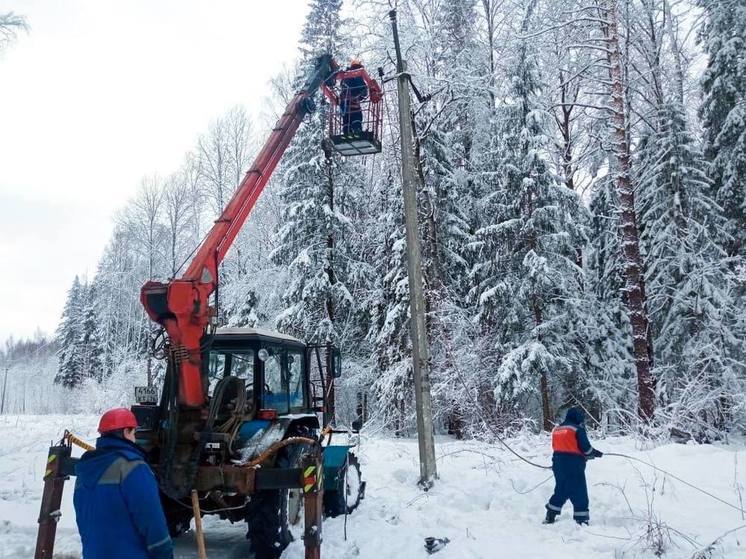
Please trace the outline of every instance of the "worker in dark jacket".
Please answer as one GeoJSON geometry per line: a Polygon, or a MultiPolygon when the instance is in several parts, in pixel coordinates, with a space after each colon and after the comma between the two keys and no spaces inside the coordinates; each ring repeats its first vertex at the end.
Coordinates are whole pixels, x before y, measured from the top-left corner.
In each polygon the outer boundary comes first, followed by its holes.
{"type": "MultiPolygon", "coordinates": [[[[342,115],[344,136],[355,136],[362,134],[363,115],[361,102],[368,97],[368,88],[363,78],[359,76],[343,78],[340,83],[340,110],[342,115]]],[[[350,62],[350,64],[346,71],[354,70],[363,68],[362,62],[358,59],[354,58],[350,62]]]]}
{"type": "Polygon", "coordinates": [[[98,430],[101,436],[96,440],[96,450],[85,452],[74,470],[77,476],[74,494],[74,505],[78,527],[82,541],[83,559],[172,559],[173,548],[159,496],[158,486],[153,472],[144,460],[144,453],[135,443],[136,418],[132,412],[124,407],[105,412],[101,418],[98,430]]]}
{"type": "Polygon", "coordinates": [[[585,472],[586,463],[589,459],[602,457],[603,453],[593,448],[589,441],[584,425],[585,414],[580,408],[572,408],[567,411],[565,421],[552,431],[552,445],[553,451],[552,468],[555,479],[555,490],[546,506],[547,511],[545,520],[547,524],[552,524],[560,513],[565,502],[569,499],[573,506],[573,518],[579,524],[589,524],[589,503],[585,472]]]}

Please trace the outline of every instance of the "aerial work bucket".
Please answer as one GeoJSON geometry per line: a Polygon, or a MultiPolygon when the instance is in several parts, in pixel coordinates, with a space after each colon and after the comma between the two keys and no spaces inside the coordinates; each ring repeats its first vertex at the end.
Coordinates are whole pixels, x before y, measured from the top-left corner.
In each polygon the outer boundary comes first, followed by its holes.
{"type": "Polygon", "coordinates": [[[381,108],[383,92],[377,81],[371,78],[359,61],[353,60],[348,69],[335,72],[322,86],[324,94],[330,102],[328,137],[335,150],[344,156],[367,155],[381,152],[381,108]]]}

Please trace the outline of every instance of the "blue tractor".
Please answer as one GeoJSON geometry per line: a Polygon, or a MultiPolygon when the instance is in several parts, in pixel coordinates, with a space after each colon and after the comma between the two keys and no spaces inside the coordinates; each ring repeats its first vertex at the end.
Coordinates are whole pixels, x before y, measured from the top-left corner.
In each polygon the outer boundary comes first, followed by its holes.
{"type": "Polygon", "coordinates": [[[280,333],[250,328],[219,328],[206,339],[202,362],[208,400],[202,429],[187,439],[174,427],[185,424],[174,404],[173,373],[169,371],[159,403],[140,403],[132,408],[139,421],[138,444],[148,451],[149,461],[158,475],[163,493],[164,509],[173,537],[188,529],[193,515],[188,493],[192,489],[197,489],[203,514],[214,514],[231,522],[246,521],[252,548],[258,558],[278,558],[286,546],[304,533],[304,455],[318,446],[323,467],[323,513],[332,517],[352,512],[364,497],[365,485],[361,478],[360,465],[352,450],[357,443],[355,431],[332,430],[331,423],[333,381],[342,374],[340,352],[331,345],[308,345],[298,339],[280,333]]]}

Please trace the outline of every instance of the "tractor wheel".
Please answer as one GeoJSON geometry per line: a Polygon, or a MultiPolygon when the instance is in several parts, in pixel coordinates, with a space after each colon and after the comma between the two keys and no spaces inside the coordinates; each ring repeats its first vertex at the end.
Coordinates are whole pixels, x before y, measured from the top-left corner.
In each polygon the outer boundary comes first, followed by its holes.
{"type": "MultiPolygon", "coordinates": [[[[255,496],[250,515],[247,519],[248,523],[248,537],[251,543],[251,548],[257,559],[278,559],[286,547],[293,541],[301,537],[304,529],[302,489],[295,488],[261,491],[255,496]]],[[[278,455],[275,467],[280,468],[290,468],[299,467],[300,457],[306,445],[292,445],[281,450],[278,455]]]]}
{"type": "Polygon", "coordinates": [[[362,482],[359,463],[355,455],[349,452],[346,471],[341,474],[336,486],[326,488],[324,495],[324,506],[326,515],[330,517],[336,517],[341,515],[348,514],[355,510],[358,506],[362,497],[362,482]]]}
{"type": "Polygon", "coordinates": [[[161,500],[162,506],[166,520],[170,536],[174,539],[190,529],[190,523],[193,517],[193,513],[185,505],[181,505],[169,498],[162,495],[161,500]]]}

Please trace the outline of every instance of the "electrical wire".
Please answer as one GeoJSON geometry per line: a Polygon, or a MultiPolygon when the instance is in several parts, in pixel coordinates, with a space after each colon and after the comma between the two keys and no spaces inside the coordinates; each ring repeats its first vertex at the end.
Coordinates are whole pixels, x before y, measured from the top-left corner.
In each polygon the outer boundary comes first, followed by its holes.
{"type": "Polygon", "coordinates": [[[540,487],[549,481],[553,479],[553,474],[526,491],[521,491],[517,489],[512,479],[510,481],[512,487],[515,492],[521,495],[524,495],[532,492],[540,487]]]}
{"type": "Polygon", "coordinates": [[[644,460],[635,457],[620,453],[612,453],[608,452],[603,454],[606,456],[615,456],[638,462],[647,466],[668,476],[701,493],[706,495],[719,502],[742,513],[746,512],[743,508],[727,501],[707,491],[677,476],[666,470],[644,460]]]}

